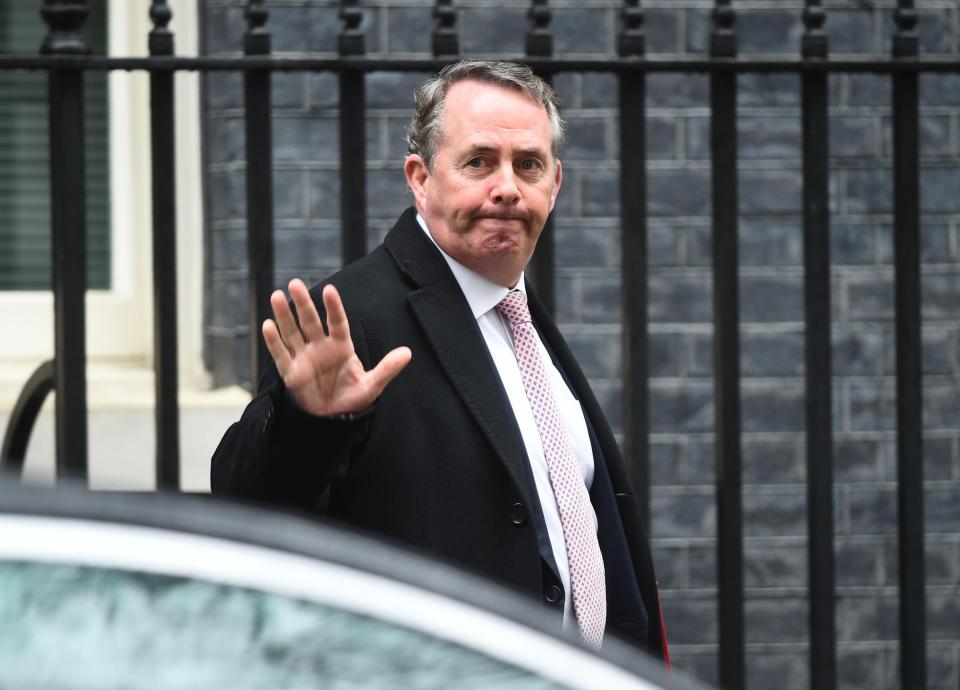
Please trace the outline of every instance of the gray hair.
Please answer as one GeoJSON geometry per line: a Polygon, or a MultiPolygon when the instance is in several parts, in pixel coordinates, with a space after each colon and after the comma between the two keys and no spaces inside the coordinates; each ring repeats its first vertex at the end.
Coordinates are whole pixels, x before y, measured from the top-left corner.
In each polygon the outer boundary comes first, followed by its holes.
{"type": "Polygon", "coordinates": [[[565,125],[561,116],[558,98],[550,84],[534,74],[528,66],[512,62],[498,61],[462,60],[445,67],[436,75],[420,86],[415,93],[415,112],[407,133],[408,153],[420,155],[430,170],[437,148],[439,139],[446,95],[451,86],[459,81],[472,80],[518,91],[527,95],[543,105],[548,117],[552,132],[552,154],[557,158],[565,140],[565,125]]]}

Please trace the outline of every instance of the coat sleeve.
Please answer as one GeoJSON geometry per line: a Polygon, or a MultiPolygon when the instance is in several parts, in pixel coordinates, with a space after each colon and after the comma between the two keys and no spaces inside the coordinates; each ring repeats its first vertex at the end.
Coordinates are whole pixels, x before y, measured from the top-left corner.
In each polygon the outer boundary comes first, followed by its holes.
{"type": "Polygon", "coordinates": [[[285,507],[314,509],[326,487],[341,471],[345,471],[350,448],[365,436],[372,409],[362,413],[317,417],[302,410],[289,394],[272,365],[265,372],[257,395],[246,408],[240,419],[227,430],[213,456],[211,466],[211,489],[214,494],[279,504],[285,507]]]}

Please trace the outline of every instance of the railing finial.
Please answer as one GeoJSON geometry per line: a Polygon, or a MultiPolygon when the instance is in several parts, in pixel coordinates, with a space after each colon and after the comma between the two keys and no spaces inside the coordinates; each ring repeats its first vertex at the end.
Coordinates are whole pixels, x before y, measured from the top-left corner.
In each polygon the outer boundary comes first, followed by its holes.
{"type": "Polygon", "coordinates": [[[826,12],[822,6],[821,0],[807,0],[806,6],[803,13],[803,21],[805,29],[802,39],[801,53],[804,58],[826,58],[828,51],[828,37],[823,28],[826,18],[826,12]]]}
{"type": "Polygon", "coordinates": [[[149,51],[151,55],[173,55],[174,51],[173,34],[168,25],[172,18],[172,12],[166,0],[154,0],[150,6],[149,15],[154,25],[149,35],[149,51]]]}
{"type": "Polygon", "coordinates": [[[916,28],[918,17],[914,7],[913,0],[899,0],[898,5],[893,15],[896,28],[893,39],[892,50],[893,57],[913,57],[917,55],[919,50],[919,40],[916,28]]]}
{"type": "Polygon", "coordinates": [[[457,13],[453,6],[453,0],[437,0],[433,13],[436,25],[432,35],[432,54],[437,57],[446,56],[459,56],[459,39],[456,26],[457,13]]]}
{"type": "Polygon", "coordinates": [[[340,18],[343,23],[341,31],[338,37],[338,53],[343,56],[355,56],[362,55],[366,52],[365,35],[360,27],[363,17],[362,11],[358,6],[357,0],[343,0],[341,4],[340,18]]]}
{"type": "Polygon", "coordinates": [[[716,0],[713,15],[714,28],[711,36],[710,49],[711,56],[720,58],[735,57],[738,51],[737,38],[734,27],[735,21],[735,14],[732,4],[732,0],[716,0]]]}
{"type": "Polygon", "coordinates": [[[548,0],[532,0],[531,5],[528,11],[529,29],[526,35],[526,52],[527,56],[546,57],[552,56],[553,51],[553,43],[549,25],[551,21],[551,14],[548,4],[548,0]]]}
{"type": "Polygon", "coordinates": [[[641,56],[645,54],[644,14],[640,4],[639,0],[625,0],[621,13],[622,21],[622,29],[618,39],[618,53],[621,57],[634,56],[641,56]]]}
{"type": "Polygon", "coordinates": [[[248,28],[244,36],[244,52],[248,55],[268,55],[271,51],[271,42],[270,33],[264,28],[270,14],[263,6],[263,0],[249,0],[244,15],[247,22],[248,28]]]}
{"type": "Polygon", "coordinates": [[[66,54],[83,55],[91,53],[91,49],[84,36],[81,32],[81,28],[89,13],[86,0],[44,0],[40,13],[49,28],[41,47],[41,54],[66,54]]]}

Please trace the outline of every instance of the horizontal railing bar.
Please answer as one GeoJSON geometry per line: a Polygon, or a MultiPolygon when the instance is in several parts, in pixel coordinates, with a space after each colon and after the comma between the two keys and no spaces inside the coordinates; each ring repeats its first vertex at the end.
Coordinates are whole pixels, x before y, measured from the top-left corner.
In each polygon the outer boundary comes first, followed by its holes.
{"type": "MultiPolygon", "coordinates": [[[[655,58],[635,58],[609,59],[535,58],[518,55],[511,58],[545,74],[577,71],[596,72],[801,72],[933,73],[942,72],[960,72],[960,58],[952,56],[948,58],[928,57],[898,60],[883,56],[844,59],[808,60],[793,58],[730,58],[712,59],[699,57],[659,59],[655,58]]],[[[451,62],[446,58],[381,58],[359,57],[305,58],[268,57],[134,57],[123,58],[98,56],[30,56],[4,55],[0,58],[0,69],[54,69],[176,71],[238,71],[260,69],[280,71],[434,71],[451,62]]]]}

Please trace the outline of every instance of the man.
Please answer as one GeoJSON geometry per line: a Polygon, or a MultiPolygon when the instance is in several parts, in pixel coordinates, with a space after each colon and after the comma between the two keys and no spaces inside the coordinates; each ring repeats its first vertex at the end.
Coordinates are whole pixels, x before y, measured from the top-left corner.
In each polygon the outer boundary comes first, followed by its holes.
{"type": "Polygon", "coordinates": [[[378,249],[309,291],[298,279],[288,285],[297,318],[280,290],[270,297],[276,319],[265,321],[262,332],[274,361],[260,383],[259,394],[225,436],[212,461],[212,490],[312,509],[487,576],[544,603],[594,647],[609,632],[661,656],[666,650],[650,552],[616,443],[580,369],[551,319],[526,287],[523,274],[561,186],[563,126],[554,90],[525,67],[510,63],[465,61],[450,66],[418,89],[404,172],[416,206],[404,213],[378,249]]]}

